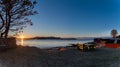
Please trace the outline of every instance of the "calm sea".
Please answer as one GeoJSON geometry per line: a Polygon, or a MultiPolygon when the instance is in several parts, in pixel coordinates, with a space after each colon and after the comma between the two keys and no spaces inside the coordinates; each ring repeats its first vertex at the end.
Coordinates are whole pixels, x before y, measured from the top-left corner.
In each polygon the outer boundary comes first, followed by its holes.
{"type": "Polygon", "coordinates": [[[65,46],[69,46],[70,44],[83,43],[94,41],[91,39],[87,40],[89,39],[84,40],[86,39],[82,40],[83,39],[80,40],[21,40],[17,41],[18,46],[19,45],[28,46],[32,46],[40,48],[49,48],[54,47],[65,46]]]}

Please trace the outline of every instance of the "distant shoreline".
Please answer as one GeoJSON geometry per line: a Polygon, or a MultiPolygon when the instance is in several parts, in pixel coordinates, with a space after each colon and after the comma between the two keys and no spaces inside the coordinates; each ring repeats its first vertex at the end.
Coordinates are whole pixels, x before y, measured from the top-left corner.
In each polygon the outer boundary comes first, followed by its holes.
{"type": "Polygon", "coordinates": [[[32,38],[23,38],[26,40],[90,40],[95,39],[93,37],[83,38],[67,38],[55,37],[34,37],[32,38]]]}

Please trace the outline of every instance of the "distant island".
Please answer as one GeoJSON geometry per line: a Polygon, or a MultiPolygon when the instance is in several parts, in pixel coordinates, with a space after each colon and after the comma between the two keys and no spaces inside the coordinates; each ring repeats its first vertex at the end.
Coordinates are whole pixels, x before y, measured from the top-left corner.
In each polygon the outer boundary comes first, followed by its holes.
{"type": "Polygon", "coordinates": [[[77,38],[67,38],[55,37],[34,37],[32,38],[25,38],[28,40],[35,40],[33,39],[38,40],[44,40],[42,39],[46,40],[44,39],[55,40],[77,40],[77,38]]]}
{"type": "Polygon", "coordinates": [[[78,37],[74,38],[68,37],[70,38],[57,37],[51,36],[49,37],[37,37],[29,38],[25,38],[25,40],[90,40],[95,38],[93,37],[78,37]]]}

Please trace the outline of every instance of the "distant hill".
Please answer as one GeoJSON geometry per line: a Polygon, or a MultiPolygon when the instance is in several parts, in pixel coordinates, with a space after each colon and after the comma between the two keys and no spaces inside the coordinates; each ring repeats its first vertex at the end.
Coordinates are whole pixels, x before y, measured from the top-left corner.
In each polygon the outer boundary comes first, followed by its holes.
{"type": "Polygon", "coordinates": [[[24,40],[94,40],[94,38],[106,38],[104,39],[108,38],[107,39],[112,37],[80,37],[72,38],[68,38],[56,37],[52,36],[48,37],[41,37],[37,36],[39,37],[28,38],[24,38],[24,40]]]}
{"type": "Polygon", "coordinates": [[[77,38],[67,38],[55,37],[34,37],[32,38],[27,38],[27,40],[35,40],[33,39],[40,40],[44,40],[42,39],[46,40],[45,39],[49,40],[47,39],[52,40],[77,40],[77,38]]]}
{"type": "Polygon", "coordinates": [[[50,37],[39,37],[27,38],[24,39],[28,40],[93,40],[95,38],[111,38],[109,37],[80,37],[72,38],[68,38],[56,37],[52,36],[50,37]]]}

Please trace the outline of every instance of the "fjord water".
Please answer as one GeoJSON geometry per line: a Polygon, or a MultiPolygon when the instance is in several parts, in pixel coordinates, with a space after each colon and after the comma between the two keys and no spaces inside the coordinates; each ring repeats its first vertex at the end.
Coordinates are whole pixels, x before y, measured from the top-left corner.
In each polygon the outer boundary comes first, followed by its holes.
{"type": "Polygon", "coordinates": [[[19,45],[26,46],[32,46],[40,48],[49,48],[53,47],[66,46],[70,46],[70,44],[82,43],[91,42],[94,40],[92,39],[87,39],[81,40],[83,39],[79,40],[23,40],[25,41],[21,40],[17,41],[18,46],[19,45]]]}

